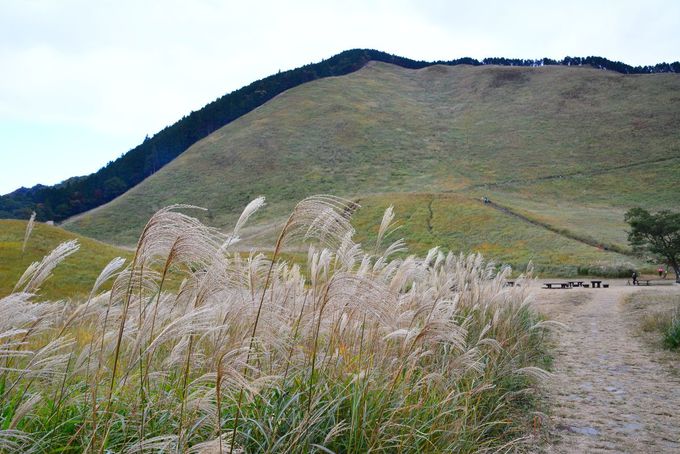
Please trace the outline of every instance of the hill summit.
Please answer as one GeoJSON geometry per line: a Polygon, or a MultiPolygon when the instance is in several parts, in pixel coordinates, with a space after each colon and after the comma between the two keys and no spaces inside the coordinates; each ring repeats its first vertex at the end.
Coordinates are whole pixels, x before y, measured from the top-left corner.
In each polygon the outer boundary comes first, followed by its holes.
{"type": "Polygon", "coordinates": [[[189,114],[156,134],[95,173],[82,177],[75,177],[53,186],[37,185],[31,188],[20,188],[12,193],[0,197],[0,218],[13,218],[28,219],[32,211],[37,211],[38,220],[44,221],[49,220],[61,221],[69,217],[104,204],[126,191],[157,171],[199,140],[234,120],[260,106],[287,90],[317,79],[346,75],[359,69],[371,61],[388,63],[411,69],[420,69],[437,64],[450,66],[461,65],[481,66],[486,65],[498,65],[516,67],[557,66],[580,66],[598,68],[625,74],[680,73],[680,62],[635,67],[600,57],[566,57],[560,61],[546,58],[534,60],[530,59],[489,58],[481,60],[466,58],[434,62],[417,61],[371,49],[352,49],[322,61],[272,75],[221,97],[195,112],[189,114]]]}
{"type": "Polygon", "coordinates": [[[360,70],[344,76],[316,80],[287,91],[199,141],[158,172],[107,205],[67,221],[65,227],[106,241],[131,244],[152,212],[171,203],[195,204],[209,208],[207,223],[227,228],[250,199],[265,194],[270,207],[259,215],[259,227],[252,229],[252,244],[269,235],[294,202],[313,193],[331,193],[355,199],[367,208],[358,212],[356,223],[370,225],[391,200],[403,209],[404,236],[423,248],[440,244],[452,249],[482,250],[503,261],[581,264],[615,263],[629,260],[617,252],[626,253],[624,211],[635,204],[655,208],[679,208],[674,190],[680,181],[680,76],[673,74],[629,75],[583,67],[548,66],[536,67],[437,65],[414,69],[373,61],[360,70]],[[482,197],[490,198],[493,204],[481,204],[482,197]]]}

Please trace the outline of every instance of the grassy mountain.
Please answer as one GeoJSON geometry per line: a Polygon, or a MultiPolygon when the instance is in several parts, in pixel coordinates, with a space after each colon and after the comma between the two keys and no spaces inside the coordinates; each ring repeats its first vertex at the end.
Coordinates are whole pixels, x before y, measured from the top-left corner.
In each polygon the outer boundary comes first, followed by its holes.
{"type": "Polygon", "coordinates": [[[12,193],[0,197],[0,218],[18,218],[28,219],[32,211],[37,211],[39,221],[52,219],[58,221],[102,205],[131,188],[175,158],[193,144],[234,120],[258,107],[285,91],[310,81],[328,77],[346,75],[361,68],[370,61],[386,62],[406,68],[419,69],[437,64],[454,65],[475,65],[534,66],[545,65],[586,66],[609,70],[625,74],[680,73],[680,62],[635,67],[598,57],[567,57],[559,61],[544,58],[539,60],[488,58],[480,61],[468,58],[439,62],[416,61],[370,49],[356,49],[343,52],[323,61],[273,75],[258,81],[224,96],[196,111],[189,114],[91,175],[72,178],[53,186],[38,185],[31,188],[20,188],[12,193]]]}
{"type": "Polygon", "coordinates": [[[131,258],[131,252],[108,245],[46,224],[36,223],[23,252],[22,248],[27,222],[18,220],[0,220],[0,297],[8,295],[23,273],[30,264],[41,259],[62,242],[77,239],[81,248],[59,265],[51,278],[47,280],[40,293],[43,298],[60,298],[67,294],[73,297],[88,295],[98,275],[108,262],[116,257],[131,258]]]}
{"type": "Polygon", "coordinates": [[[415,242],[424,248],[437,243],[452,249],[486,250],[492,256],[515,263],[533,261],[574,266],[617,263],[631,260],[611,250],[626,251],[623,212],[634,204],[652,208],[680,208],[673,191],[680,182],[680,76],[674,74],[626,75],[593,69],[568,67],[430,66],[416,70],[374,62],[346,76],[316,80],[290,90],[203,139],[159,171],[114,201],[66,222],[66,228],[111,242],[132,245],[145,221],[157,209],[171,203],[189,203],[209,208],[206,221],[228,229],[248,201],[259,195],[266,195],[270,206],[259,215],[247,243],[265,245],[275,236],[276,226],[298,199],[322,191],[361,200],[361,204],[387,206],[391,197],[404,200],[405,229],[415,229],[415,242]],[[414,215],[427,209],[427,197],[434,198],[434,224],[428,226],[426,217],[414,215]],[[496,204],[484,205],[478,201],[486,194],[496,204]],[[462,238],[463,231],[478,237],[478,242],[462,238]],[[401,194],[386,198],[383,193],[401,194]]]}

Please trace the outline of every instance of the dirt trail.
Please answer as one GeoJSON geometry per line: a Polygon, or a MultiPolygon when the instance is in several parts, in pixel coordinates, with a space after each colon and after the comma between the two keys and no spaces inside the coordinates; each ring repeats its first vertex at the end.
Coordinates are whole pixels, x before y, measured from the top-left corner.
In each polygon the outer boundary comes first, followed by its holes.
{"type": "MultiPolygon", "coordinates": [[[[569,325],[567,329],[559,333],[555,364],[555,374],[549,385],[549,395],[553,405],[551,434],[552,444],[543,448],[545,452],[560,453],[624,452],[637,453],[680,452],[680,377],[671,373],[668,366],[656,361],[651,348],[635,335],[635,328],[623,303],[624,297],[634,291],[650,291],[623,285],[605,289],[539,290],[536,296],[536,307],[551,318],[569,325]]],[[[666,291],[680,291],[677,286],[666,291]]]]}

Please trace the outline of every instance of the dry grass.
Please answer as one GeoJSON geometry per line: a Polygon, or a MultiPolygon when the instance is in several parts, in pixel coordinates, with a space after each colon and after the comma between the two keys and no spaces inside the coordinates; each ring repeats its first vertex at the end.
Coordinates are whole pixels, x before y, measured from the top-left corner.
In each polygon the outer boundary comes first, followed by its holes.
{"type": "Polygon", "coordinates": [[[31,293],[76,246],[67,243],[27,272],[22,283],[0,301],[0,450],[34,452],[367,452],[471,452],[510,448],[521,444],[535,407],[536,386],[547,374],[544,341],[551,323],[540,321],[528,307],[527,286],[504,288],[505,270],[498,273],[478,255],[461,256],[432,249],[425,258],[392,256],[404,247],[400,241],[388,243],[392,214],[388,209],[368,250],[353,241],[352,203],[330,196],[313,196],[299,203],[281,231],[271,261],[261,254],[242,255],[231,251],[240,228],[262,203],[259,199],[249,205],[231,235],[225,235],[180,212],[192,207],[178,206],[162,209],[148,221],[127,268],[117,259],[104,268],[88,298],[67,303],[44,301],[31,293]],[[280,249],[293,240],[309,245],[308,259],[303,267],[279,261],[280,249]],[[178,289],[167,288],[168,273],[184,276],[178,289]],[[112,282],[111,290],[101,291],[106,282],[112,282]]]}
{"type": "Polygon", "coordinates": [[[636,316],[640,329],[653,344],[659,345],[670,350],[676,350],[680,349],[680,296],[670,293],[665,293],[653,294],[639,293],[633,295],[628,303],[631,309],[636,316]]]}
{"type": "Polygon", "coordinates": [[[660,313],[648,314],[644,316],[641,322],[641,328],[644,332],[653,334],[661,337],[664,347],[673,350],[680,348],[680,305],[674,309],[660,313]]]}

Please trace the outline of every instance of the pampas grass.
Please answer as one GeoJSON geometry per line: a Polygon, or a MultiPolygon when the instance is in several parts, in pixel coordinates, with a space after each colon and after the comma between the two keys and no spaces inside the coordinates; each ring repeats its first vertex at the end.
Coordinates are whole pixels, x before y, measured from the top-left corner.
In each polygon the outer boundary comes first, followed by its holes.
{"type": "Polygon", "coordinates": [[[22,245],[22,254],[24,253],[30,236],[34,227],[35,220],[36,216],[36,212],[32,212],[32,213],[26,227],[24,238],[22,245]]]}
{"type": "Polygon", "coordinates": [[[255,251],[246,257],[232,250],[244,222],[265,203],[261,197],[250,203],[230,234],[221,234],[183,212],[196,207],[174,206],[159,211],[144,228],[132,262],[123,270],[123,259],[115,259],[103,270],[85,301],[40,301],[39,288],[57,264],[78,247],[67,243],[28,269],[12,293],[0,299],[0,450],[87,452],[392,452],[469,452],[510,448],[522,442],[538,384],[547,377],[544,339],[551,324],[540,321],[530,309],[527,286],[503,287],[508,270],[498,273],[478,255],[458,255],[434,249],[425,257],[404,256],[405,246],[400,239],[384,245],[394,232],[392,207],[386,211],[370,253],[354,242],[350,218],[357,204],[325,194],[302,200],[284,225],[270,260],[255,251]],[[310,250],[304,267],[279,261],[280,250],[291,242],[305,242],[310,250]],[[105,281],[114,280],[110,291],[100,291],[105,281]]]}

